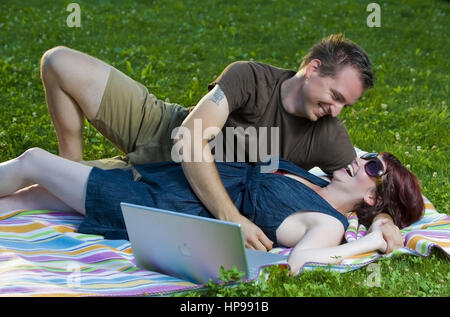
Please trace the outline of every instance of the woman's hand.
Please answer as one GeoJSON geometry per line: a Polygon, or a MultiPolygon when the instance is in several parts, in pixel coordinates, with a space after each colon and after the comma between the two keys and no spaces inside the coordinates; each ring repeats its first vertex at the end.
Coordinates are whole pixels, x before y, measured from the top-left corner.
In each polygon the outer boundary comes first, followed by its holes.
{"type": "Polygon", "coordinates": [[[377,250],[385,254],[388,248],[388,245],[386,241],[383,236],[383,229],[382,229],[384,225],[390,222],[388,219],[382,218],[373,222],[368,232],[367,237],[370,238],[377,250]]]}
{"type": "Polygon", "coordinates": [[[393,222],[391,218],[384,214],[380,214],[380,215],[376,217],[369,230],[369,232],[373,231],[375,228],[382,232],[383,237],[387,244],[386,253],[390,253],[396,249],[400,248],[404,246],[404,240],[400,230],[393,222]]]}
{"type": "Polygon", "coordinates": [[[378,251],[382,253],[386,253],[387,247],[387,242],[384,240],[382,232],[379,230],[378,230],[368,233],[366,237],[371,240],[371,242],[374,247],[373,249],[378,251]]]}
{"type": "Polygon", "coordinates": [[[382,226],[387,223],[389,222],[389,220],[384,218],[380,218],[380,219],[374,221],[370,227],[368,231],[368,233],[375,231],[379,231],[382,232],[382,226]]]}

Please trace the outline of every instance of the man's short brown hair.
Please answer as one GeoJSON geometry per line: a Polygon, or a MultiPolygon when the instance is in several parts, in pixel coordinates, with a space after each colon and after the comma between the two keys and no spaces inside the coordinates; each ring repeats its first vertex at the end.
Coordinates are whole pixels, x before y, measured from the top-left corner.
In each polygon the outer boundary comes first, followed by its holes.
{"type": "Polygon", "coordinates": [[[301,70],[314,59],[318,59],[322,62],[319,71],[321,76],[335,76],[337,72],[345,66],[353,66],[360,74],[360,76],[364,89],[372,88],[374,81],[374,76],[371,63],[365,51],[359,46],[350,40],[346,39],[342,33],[331,35],[323,39],[313,46],[304,57],[300,66],[301,70]]]}

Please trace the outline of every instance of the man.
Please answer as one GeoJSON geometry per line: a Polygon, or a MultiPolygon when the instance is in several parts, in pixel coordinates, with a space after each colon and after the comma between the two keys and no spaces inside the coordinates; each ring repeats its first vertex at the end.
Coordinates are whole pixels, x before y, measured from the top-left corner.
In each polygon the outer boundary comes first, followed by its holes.
{"type": "MultiPolygon", "coordinates": [[[[329,173],[350,163],[356,155],[346,129],[336,117],[344,107],[353,105],[364,91],[374,85],[370,61],[363,49],[339,34],[320,40],[305,56],[298,72],[282,69],[256,62],[239,62],[229,65],[215,81],[209,85],[209,91],[190,112],[181,106],[164,102],[149,93],[145,87],[104,62],[82,53],[65,47],[57,47],[45,52],[41,62],[41,74],[49,110],[59,142],[59,153],[62,157],[81,162],[83,145],[82,134],[84,117],[121,150],[126,153],[126,157],[85,163],[105,168],[119,167],[171,159],[172,131],[180,126],[192,132],[190,136],[179,139],[183,153],[189,159],[181,162],[185,175],[194,192],[215,217],[241,224],[247,247],[262,250],[269,250],[273,244],[256,225],[241,215],[229,197],[219,177],[208,142],[228,127],[277,127],[279,136],[273,146],[280,155],[306,169],[317,166],[329,173]],[[195,133],[195,121],[201,123],[201,133],[195,133]],[[202,144],[198,146],[187,147],[188,144],[202,144]]],[[[387,214],[381,214],[392,221],[384,226],[384,233],[389,245],[388,251],[402,244],[398,229],[387,214]]],[[[236,135],[236,139],[243,145],[247,159],[253,154],[248,152],[250,142],[260,142],[236,135]]]]}

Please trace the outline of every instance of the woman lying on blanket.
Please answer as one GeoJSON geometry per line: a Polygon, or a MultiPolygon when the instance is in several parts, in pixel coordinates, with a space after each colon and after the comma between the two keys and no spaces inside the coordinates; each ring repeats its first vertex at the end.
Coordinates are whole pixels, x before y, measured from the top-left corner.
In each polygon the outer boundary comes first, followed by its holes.
{"type": "MultiPolygon", "coordinates": [[[[369,234],[359,240],[341,245],[348,222],[345,215],[350,211],[356,211],[360,222],[368,226],[376,215],[383,211],[389,213],[398,227],[402,228],[416,221],[422,216],[424,208],[421,192],[417,179],[390,153],[369,153],[354,160],[350,166],[334,172],[330,182],[314,175],[285,160],[280,160],[277,170],[270,173],[260,173],[261,164],[253,165],[242,163],[216,162],[221,179],[231,198],[242,214],[259,226],[269,238],[281,245],[294,248],[288,260],[294,273],[306,262],[336,263],[347,257],[375,250],[385,251],[386,245],[379,227],[384,220],[378,220],[372,224],[369,234]]],[[[212,217],[191,189],[185,178],[180,163],[164,162],[134,166],[127,169],[101,170],[61,158],[38,148],[32,148],[17,158],[0,164],[0,211],[24,209],[74,210],[86,216],[77,231],[84,233],[99,234],[111,239],[126,239],[127,235],[119,203],[123,201],[207,217],[212,217]]]]}

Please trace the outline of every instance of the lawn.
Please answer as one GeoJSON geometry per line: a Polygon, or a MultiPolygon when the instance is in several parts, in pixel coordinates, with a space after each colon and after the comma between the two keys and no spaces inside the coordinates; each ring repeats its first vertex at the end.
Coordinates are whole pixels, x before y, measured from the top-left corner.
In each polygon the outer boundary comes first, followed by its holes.
{"type": "MultiPolygon", "coordinates": [[[[271,1],[243,0],[211,1],[180,0],[132,1],[77,1],[81,8],[81,26],[70,28],[65,21],[70,13],[66,9],[70,1],[1,0],[0,12],[0,162],[12,158],[35,145],[57,154],[57,140],[48,114],[39,73],[40,56],[48,49],[60,44],[80,50],[104,60],[147,86],[155,96],[186,106],[194,106],[207,91],[207,85],[230,63],[237,60],[255,60],[290,69],[297,69],[304,54],[317,40],[332,33],[341,32],[365,48],[373,63],[376,75],[376,86],[365,93],[353,107],[343,111],[340,117],[345,123],[355,145],[365,150],[391,151],[419,177],[425,195],[432,201],[439,212],[448,214],[450,210],[449,159],[450,126],[448,103],[450,41],[448,37],[450,5],[448,1],[380,1],[381,27],[368,27],[366,20],[370,13],[366,9],[370,1],[301,1],[281,0],[271,1]]],[[[365,282],[370,272],[364,269],[342,274],[321,271],[304,273],[294,278],[286,276],[285,272],[274,269],[267,283],[251,283],[232,288],[213,287],[206,295],[271,296],[450,296],[450,274],[448,257],[437,251],[427,258],[402,257],[381,261],[381,287],[368,287],[365,282]]],[[[85,159],[94,159],[121,154],[86,122],[85,135],[85,159]]]]}

